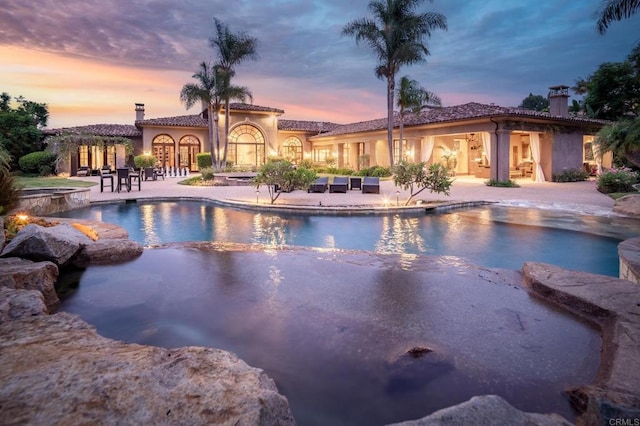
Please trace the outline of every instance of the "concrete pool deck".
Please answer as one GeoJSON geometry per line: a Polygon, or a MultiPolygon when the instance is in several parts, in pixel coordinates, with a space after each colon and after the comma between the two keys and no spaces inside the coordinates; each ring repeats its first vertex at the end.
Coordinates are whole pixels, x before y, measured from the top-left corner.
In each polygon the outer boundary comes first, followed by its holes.
{"type": "MultiPolygon", "coordinates": [[[[595,181],[567,183],[538,183],[525,179],[518,180],[519,188],[507,188],[489,187],[484,184],[484,180],[468,177],[456,177],[449,196],[431,193],[426,190],[414,198],[427,201],[460,202],[497,202],[508,205],[566,211],[603,216],[618,215],[613,212],[614,200],[596,190],[595,181]]],[[[74,177],[73,179],[97,182],[90,190],[90,202],[99,202],[132,199],[149,199],[170,197],[201,198],[233,203],[256,205],[256,196],[259,206],[269,207],[269,197],[266,187],[262,186],[257,195],[255,186],[190,186],[178,184],[185,178],[167,177],[163,180],[151,181],[142,181],[142,190],[133,189],[129,192],[100,192],[99,177],[74,177]]],[[[388,206],[396,206],[396,199],[401,206],[410,194],[395,185],[392,180],[381,180],[380,185],[380,194],[363,194],[358,190],[351,190],[346,193],[309,193],[300,190],[281,194],[274,205],[282,207],[305,206],[321,209],[329,207],[350,207],[355,208],[374,207],[384,207],[386,198],[388,206]]]]}

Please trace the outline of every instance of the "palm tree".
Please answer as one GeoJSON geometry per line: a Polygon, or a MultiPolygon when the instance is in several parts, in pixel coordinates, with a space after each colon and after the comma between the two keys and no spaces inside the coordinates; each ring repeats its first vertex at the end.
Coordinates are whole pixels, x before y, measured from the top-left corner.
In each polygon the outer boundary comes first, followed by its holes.
{"type": "MultiPolygon", "coordinates": [[[[210,46],[218,51],[218,62],[220,66],[227,74],[228,80],[225,85],[230,86],[230,80],[235,74],[235,67],[248,59],[255,59],[257,56],[256,50],[257,42],[256,38],[248,36],[244,32],[232,33],[226,25],[217,18],[214,18],[215,36],[210,39],[210,46]]],[[[223,95],[225,115],[225,134],[224,153],[222,159],[222,163],[226,165],[230,115],[229,107],[230,99],[234,98],[229,92],[229,96],[223,95]]]]}
{"type": "Polygon", "coordinates": [[[630,17],[640,9],[640,0],[604,0],[602,6],[598,11],[599,18],[597,22],[597,29],[600,34],[604,34],[607,30],[610,24],[614,21],[618,21],[630,17]]]}
{"type": "Polygon", "coordinates": [[[188,109],[198,102],[201,102],[207,105],[208,124],[208,128],[211,151],[212,167],[219,167],[220,163],[219,159],[220,145],[218,126],[218,119],[220,110],[222,105],[223,85],[222,71],[219,65],[212,66],[205,62],[201,62],[199,71],[195,73],[192,77],[198,80],[198,84],[192,83],[186,84],[182,89],[180,95],[180,99],[188,109]],[[214,142],[214,132],[215,134],[215,145],[214,142]]]}
{"type": "Polygon", "coordinates": [[[423,62],[430,53],[424,40],[425,36],[430,37],[433,29],[447,29],[446,18],[441,14],[433,12],[416,13],[415,10],[424,0],[371,0],[368,7],[375,19],[361,18],[348,23],[343,29],[343,35],[355,36],[356,42],[364,41],[371,47],[378,59],[378,64],[375,69],[376,76],[381,79],[386,78],[387,84],[388,144],[390,163],[393,166],[393,116],[395,85],[395,77],[401,66],[423,62]]]}
{"type": "Polygon", "coordinates": [[[408,76],[404,76],[400,79],[400,83],[397,92],[397,105],[399,109],[399,115],[400,121],[399,128],[400,130],[399,139],[402,144],[403,136],[404,118],[408,112],[417,113],[426,108],[433,107],[440,107],[442,104],[441,99],[434,93],[429,91],[420,85],[418,81],[412,79],[408,76]]]}

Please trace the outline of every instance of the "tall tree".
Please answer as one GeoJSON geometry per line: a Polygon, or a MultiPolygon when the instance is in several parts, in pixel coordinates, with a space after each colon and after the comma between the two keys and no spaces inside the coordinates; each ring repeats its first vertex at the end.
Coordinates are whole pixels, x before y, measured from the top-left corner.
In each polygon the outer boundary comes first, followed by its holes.
{"type": "Polygon", "coordinates": [[[533,95],[531,92],[527,97],[523,99],[519,107],[520,108],[528,109],[529,110],[542,111],[549,107],[549,102],[547,98],[541,95],[533,95]]]}
{"type": "Polygon", "coordinates": [[[418,113],[425,108],[434,107],[438,107],[442,105],[441,99],[434,93],[429,91],[420,85],[419,81],[411,79],[409,76],[402,76],[397,89],[397,106],[399,109],[399,116],[400,120],[399,129],[399,139],[401,144],[403,139],[404,118],[409,113],[418,113]]]}
{"type": "Polygon", "coordinates": [[[41,129],[46,126],[49,114],[46,104],[26,100],[22,97],[15,98],[17,106],[12,108],[11,103],[11,96],[4,91],[0,96],[0,142],[11,157],[11,169],[17,169],[19,158],[31,152],[40,151],[42,148],[42,134],[41,129]]]}
{"type": "MultiPolygon", "coordinates": [[[[257,39],[249,36],[243,32],[239,32],[233,33],[223,22],[214,17],[215,36],[210,39],[210,46],[217,50],[218,64],[226,73],[227,80],[225,86],[231,86],[231,79],[235,74],[235,67],[247,60],[257,58],[257,39]]],[[[224,147],[224,152],[222,158],[222,164],[226,165],[229,129],[230,113],[229,105],[230,99],[234,99],[230,90],[229,93],[223,95],[225,116],[224,147]]],[[[248,92],[251,99],[250,94],[246,88],[245,96],[248,92]]],[[[240,92],[235,95],[242,95],[240,92]]]]}
{"type": "Polygon", "coordinates": [[[597,24],[597,29],[600,34],[605,34],[609,26],[614,21],[619,21],[623,19],[631,17],[634,14],[640,9],[640,0],[603,0],[602,7],[596,12],[599,17],[597,24]]]}
{"type": "Polygon", "coordinates": [[[180,99],[188,109],[198,102],[207,105],[208,125],[209,138],[211,151],[212,164],[215,168],[220,166],[220,145],[218,123],[219,112],[222,106],[223,84],[222,69],[217,65],[211,65],[205,62],[201,62],[199,71],[195,73],[192,77],[199,81],[196,83],[188,83],[182,89],[180,95],[180,99]]]}
{"type": "Polygon", "coordinates": [[[368,6],[369,11],[373,14],[373,18],[361,18],[348,23],[343,29],[343,35],[354,36],[357,44],[362,41],[366,42],[374,52],[378,60],[375,70],[376,77],[387,80],[388,145],[390,164],[393,165],[393,117],[395,86],[395,78],[402,65],[410,65],[423,62],[430,53],[425,40],[436,29],[447,29],[446,19],[443,14],[432,12],[416,12],[417,8],[422,4],[424,0],[371,0],[368,6]]]}

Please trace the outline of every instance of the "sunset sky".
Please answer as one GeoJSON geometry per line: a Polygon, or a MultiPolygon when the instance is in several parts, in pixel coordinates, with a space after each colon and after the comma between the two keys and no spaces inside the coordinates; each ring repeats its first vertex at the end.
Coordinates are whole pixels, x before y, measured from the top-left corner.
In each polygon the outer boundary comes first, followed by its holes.
{"type": "MultiPolygon", "coordinates": [[[[258,59],[239,66],[234,84],[246,86],[253,92],[254,104],[285,109],[283,118],[347,123],[386,116],[385,82],[374,77],[375,57],[366,45],[357,46],[353,38],[341,36],[341,29],[351,20],[369,15],[366,0],[236,0],[232,2],[220,0],[0,0],[0,91],[49,105],[51,128],[89,124],[132,124],[135,118],[134,103],[145,103],[147,119],[197,113],[197,109],[186,110],[178,95],[202,61],[214,60],[214,51],[207,42],[213,34],[212,16],[220,19],[234,30],[243,30],[258,39],[258,59]]],[[[516,107],[530,92],[546,96],[548,86],[560,84],[573,85],[576,79],[593,73],[601,63],[625,60],[634,44],[640,42],[640,16],[614,23],[604,37],[595,30],[595,14],[602,0],[565,1],[561,0],[439,0],[424,3],[424,8],[447,16],[449,31],[436,31],[428,42],[431,53],[426,63],[401,69],[399,76],[409,75],[440,96],[446,106],[473,101],[516,107]]]]}

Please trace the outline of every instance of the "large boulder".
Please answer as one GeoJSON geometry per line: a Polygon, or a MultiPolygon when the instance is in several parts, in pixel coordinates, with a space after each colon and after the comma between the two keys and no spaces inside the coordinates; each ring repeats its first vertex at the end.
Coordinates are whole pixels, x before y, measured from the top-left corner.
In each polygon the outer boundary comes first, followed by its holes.
{"type": "Polygon", "coordinates": [[[101,265],[122,263],[136,258],[140,256],[144,249],[140,244],[134,241],[126,239],[102,239],[84,246],[75,257],[72,262],[74,266],[83,268],[92,265],[101,265]]]}
{"type": "Polygon", "coordinates": [[[572,425],[566,419],[556,414],[543,414],[522,412],[509,404],[503,399],[495,395],[475,396],[463,403],[437,411],[424,418],[395,424],[405,426],[456,426],[481,425],[538,426],[568,426],[572,425]]]}
{"type": "Polygon", "coordinates": [[[0,424],[186,424],[265,425],[295,425],[286,397],[279,394],[274,383],[262,370],[251,367],[231,353],[215,349],[194,347],[168,349],[124,343],[99,336],[92,327],[72,314],[61,313],[0,324],[0,357],[2,364],[0,371],[0,424]]]}
{"type": "Polygon", "coordinates": [[[640,217],[640,194],[631,194],[618,198],[615,202],[613,207],[613,211],[620,214],[631,216],[640,217]]]}
{"type": "Polygon", "coordinates": [[[0,323],[41,315],[47,315],[48,311],[45,305],[43,295],[39,291],[33,290],[17,290],[6,287],[0,287],[0,323]]]}
{"type": "Polygon", "coordinates": [[[49,311],[55,311],[59,305],[60,302],[55,290],[55,285],[58,277],[59,271],[57,266],[50,262],[34,262],[26,259],[16,258],[0,258],[0,287],[6,287],[14,289],[36,290],[42,293],[45,303],[49,311]]]}
{"type": "Polygon", "coordinates": [[[50,261],[60,266],[65,266],[79,251],[84,246],[94,241],[69,224],[63,223],[49,228],[34,224],[29,224],[22,229],[3,250],[0,257],[19,257],[37,261],[50,261]]]}

